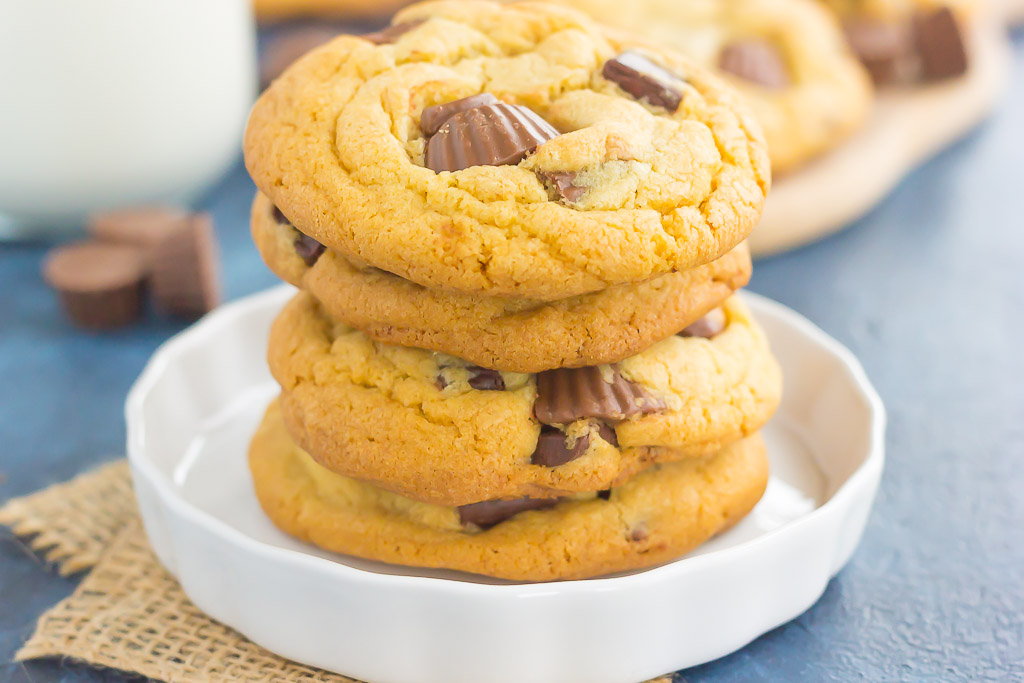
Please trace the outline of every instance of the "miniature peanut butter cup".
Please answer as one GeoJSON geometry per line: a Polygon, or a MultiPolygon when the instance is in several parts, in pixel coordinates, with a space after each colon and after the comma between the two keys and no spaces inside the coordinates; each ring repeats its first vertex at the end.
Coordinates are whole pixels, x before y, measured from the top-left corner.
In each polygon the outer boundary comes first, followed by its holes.
{"type": "Polygon", "coordinates": [[[497,103],[498,99],[489,93],[482,93],[450,102],[425,108],[421,114],[420,123],[421,129],[426,136],[434,135],[446,121],[457,113],[485,105],[497,103]]]}
{"type": "Polygon", "coordinates": [[[727,44],[719,56],[719,68],[724,71],[750,82],[767,88],[778,89],[787,86],[790,80],[787,68],[777,46],[766,40],[748,39],[727,44]]]}
{"type": "Polygon", "coordinates": [[[484,529],[489,528],[512,517],[520,512],[550,508],[561,502],[559,498],[547,499],[528,498],[486,501],[460,506],[458,511],[462,524],[473,524],[484,529]]]}
{"type": "Polygon", "coordinates": [[[150,285],[155,304],[162,312],[185,317],[198,317],[209,311],[219,303],[220,289],[216,242],[211,219],[208,214],[193,214],[176,229],[161,239],[154,249],[150,285]]]}
{"type": "Polygon", "coordinates": [[[683,337],[696,337],[710,339],[723,331],[726,326],[726,316],[723,309],[720,307],[714,309],[679,332],[679,335],[683,337]]]}
{"type": "Polygon", "coordinates": [[[495,166],[516,164],[537,148],[542,143],[559,135],[557,130],[534,112],[526,107],[498,102],[458,112],[447,119],[428,141],[425,154],[425,165],[436,172],[456,171],[475,166],[495,166]]]}
{"type": "Polygon", "coordinates": [[[662,107],[674,113],[681,103],[683,91],[682,87],[683,79],[636,51],[626,51],[605,63],[602,69],[602,77],[615,83],[625,91],[638,100],[645,100],[652,105],[662,107]]]}
{"type": "MultiPolygon", "coordinates": [[[[587,434],[578,438],[570,446],[568,436],[554,427],[544,426],[538,438],[537,446],[531,460],[532,464],[547,467],[555,467],[565,464],[582,456],[587,450],[591,441],[591,435],[587,434]]],[[[611,426],[601,423],[598,428],[598,433],[606,442],[617,446],[617,438],[614,430],[611,426]]]]}
{"type": "Polygon", "coordinates": [[[134,207],[101,212],[91,216],[87,223],[87,229],[91,236],[100,241],[128,244],[150,249],[170,233],[177,229],[190,215],[188,211],[182,208],[170,206],[149,206],[145,207],[134,207]]]}
{"type": "Polygon", "coordinates": [[[542,372],[537,375],[537,396],[534,408],[535,417],[543,424],[568,424],[580,419],[594,418],[618,421],[638,415],[656,412],[665,408],[664,402],[651,394],[639,385],[623,378],[616,366],[593,366],[578,368],[564,368],[542,372]]]}
{"type": "Polygon", "coordinates": [[[99,330],[114,328],[128,324],[139,317],[142,307],[142,293],[146,272],[146,258],[143,250],[135,246],[115,244],[83,243],[57,248],[49,254],[44,265],[44,280],[59,293],[62,305],[69,318],[79,326],[99,330]]]}

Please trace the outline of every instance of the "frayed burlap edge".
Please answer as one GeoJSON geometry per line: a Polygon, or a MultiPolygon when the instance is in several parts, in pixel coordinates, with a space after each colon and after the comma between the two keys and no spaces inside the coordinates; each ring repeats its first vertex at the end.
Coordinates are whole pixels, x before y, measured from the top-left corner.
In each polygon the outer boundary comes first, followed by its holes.
{"type": "Polygon", "coordinates": [[[115,535],[138,515],[131,483],[129,466],[125,460],[118,460],[84,473],[65,483],[57,484],[25,497],[12,499],[0,509],[0,524],[10,527],[16,536],[25,538],[29,546],[47,561],[56,564],[60,574],[64,576],[92,567],[109,546],[115,535]]]}
{"type": "MultiPolygon", "coordinates": [[[[50,657],[70,658],[92,666],[111,668],[160,680],[187,683],[218,681],[305,681],[357,683],[354,679],[301,665],[268,652],[222,624],[209,618],[190,602],[175,579],[162,567],[150,548],[138,516],[126,461],[115,462],[30,496],[11,500],[0,511],[0,523],[10,526],[16,535],[29,537],[30,546],[58,565],[63,575],[93,566],[73,593],[41,616],[33,634],[15,656],[16,661],[50,657]]],[[[664,676],[649,683],[670,683],[672,676],[664,676]]]]}

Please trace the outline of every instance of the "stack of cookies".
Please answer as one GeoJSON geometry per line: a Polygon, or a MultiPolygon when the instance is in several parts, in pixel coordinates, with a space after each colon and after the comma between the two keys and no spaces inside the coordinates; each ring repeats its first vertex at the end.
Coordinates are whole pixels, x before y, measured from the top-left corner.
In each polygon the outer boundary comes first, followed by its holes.
{"type": "Polygon", "coordinates": [[[269,518],[288,533],[333,551],[403,565],[446,568],[516,580],[577,579],[654,565],[678,557],[744,517],[767,486],[767,460],[758,431],[778,406],[782,378],[762,331],[734,292],[748,282],[751,266],[744,240],[758,220],[771,177],[764,140],[752,116],[729,86],[673,51],[610,33],[574,10],[543,4],[458,0],[410,6],[379,34],[339,37],[299,60],[271,85],[253,110],[245,141],[247,166],[260,190],[253,205],[252,231],[263,258],[277,275],[301,289],[273,323],[267,356],[281,391],[252,440],[250,462],[256,492],[269,518]]]}

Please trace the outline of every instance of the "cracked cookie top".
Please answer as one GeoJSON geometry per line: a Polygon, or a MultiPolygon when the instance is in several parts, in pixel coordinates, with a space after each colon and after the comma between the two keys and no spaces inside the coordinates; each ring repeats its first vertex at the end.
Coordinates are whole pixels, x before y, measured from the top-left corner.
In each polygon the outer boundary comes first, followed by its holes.
{"type": "Polygon", "coordinates": [[[304,234],[350,257],[430,287],[543,300],[559,299],[697,266],[721,256],[745,238],[759,218],[770,175],[763,137],[753,118],[730,87],[677,53],[609,33],[574,10],[532,3],[503,6],[488,2],[453,1],[418,4],[397,15],[391,28],[369,36],[341,36],[298,61],[262,95],[252,112],[245,140],[246,164],[256,183],[304,234]]]}

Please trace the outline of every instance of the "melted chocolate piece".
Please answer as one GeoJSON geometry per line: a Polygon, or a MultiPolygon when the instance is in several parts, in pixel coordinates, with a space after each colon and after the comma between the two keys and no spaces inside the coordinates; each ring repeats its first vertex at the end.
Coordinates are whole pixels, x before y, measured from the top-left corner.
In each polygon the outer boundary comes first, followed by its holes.
{"type": "Polygon", "coordinates": [[[488,92],[425,108],[421,114],[420,127],[424,134],[428,136],[434,135],[444,123],[457,113],[485,105],[497,103],[498,99],[488,92]]]}
{"type": "Polygon", "coordinates": [[[962,33],[955,16],[949,7],[941,7],[930,13],[918,13],[911,22],[914,45],[920,60],[920,75],[923,80],[929,81],[947,79],[963,75],[968,70],[968,59],[962,33]]]}
{"type": "Polygon", "coordinates": [[[726,326],[726,315],[721,307],[714,309],[701,318],[691,324],[678,333],[682,337],[698,337],[708,339],[712,338],[723,331],[726,326]]]}
{"type": "Polygon", "coordinates": [[[471,366],[469,369],[471,374],[468,382],[471,387],[478,390],[489,391],[503,391],[506,387],[501,373],[498,371],[477,366],[471,366]]]}
{"type": "Polygon", "coordinates": [[[645,524],[641,522],[630,530],[629,541],[638,542],[648,539],[648,532],[645,524]]]}
{"type": "Polygon", "coordinates": [[[606,501],[610,499],[612,493],[611,489],[606,489],[597,492],[597,498],[601,499],[606,501]]]}
{"type": "Polygon", "coordinates": [[[666,407],[663,401],[651,395],[639,385],[623,378],[615,365],[610,368],[610,382],[606,380],[599,366],[570,369],[566,368],[542,372],[537,375],[537,397],[534,407],[535,416],[542,424],[567,424],[579,419],[592,418],[617,421],[637,415],[656,412],[666,407]]]}
{"type": "Polygon", "coordinates": [[[585,186],[574,185],[573,182],[577,176],[577,172],[569,171],[550,171],[548,172],[542,172],[541,176],[551,184],[560,197],[571,203],[579,202],[586,193],[589,188],[585,186]]]}
{"type": "Polygon", "coordinates": [[[360,37],[377,45],[392,44],[398,40],[401,36],[417,27],[426,21],[425,19],[420,19],[412,21],[395,24],[375,32],[362,35],[360,37]]]}
{"type": "Polygon", "coordinates": [[[325,250],[325,246],[313,238],[298,231],[298,235],[294,242],[294,249],[307,266],[311,267],[314,265],[325,250]]]}
{"type": "MultiPolygon", "coordinates": [[[[531,459],[532,464],[541,466],[554,467],[570,462],[584,455],[590,445],[591,435],[587,434],[577,439],[571,448],[567,444],[567,435],[556,428],[544,425],[538,439],[537,447],[531,459]]],[[[602,423],[598,427],[598,433],[600,437],[613,446],[618,446],[616,433],[610,425],[602,423]]]]}
{"type": "Polygon", "coordinates": [[[601,72],[604,78],[617,84],[636,99],[645,100],[653,105],[662,107],[674,113],[681,103],[683,91],[682,87],[683,79],[639,53],[632,51],[626,51],[605,63],[601,72]]]}
{"type": "Polygon", "coordinates": [[[893,82],[900,77],[901,63],[905,61],[912,50],[910,36],[904,25],[865,18],[849,20],[844,25],[844,31],[850,48],[868,71],[874,83],[879,85],[893,82]]]}
{"type": "Polygon", "coordinates": [[[719,55],[719,69],[748,81],[768,88],[777,89],[787,86],[790,81],[788,69],[777,47],[767,40],[747,39],[728,44],[719,55]]]}
{"type": "Polygon", "coordinates": [[[273,217],[275,221],[279,224],[286,225],[292,224],[276,205],[273,208],[273,217]]]}
{"type": "Polygon", "coordinates": [[[548,499],[526,498],[502,500],[485,501],[457,507],[462,524],[473,524],[484,529],[489,528],[523,511],[544,509],[552,507],[562,501],[558,498],[548,499]]]}
{"type": "Polygon", "coordinates": [[[436,172],[453,171],[481,165],[497,166],[517,164],[542,143],[559,135],[558,131],[534,112],[526,107],[498,102],[459,112],[450,117],[428,141],[425,154],[425,165],[436,172]]]}

